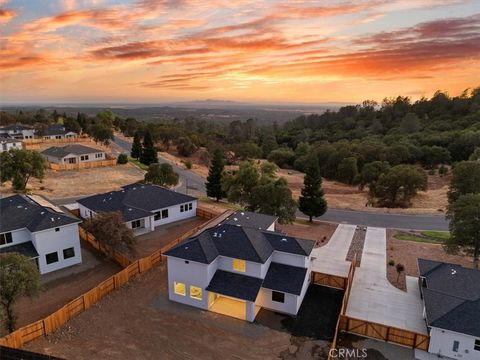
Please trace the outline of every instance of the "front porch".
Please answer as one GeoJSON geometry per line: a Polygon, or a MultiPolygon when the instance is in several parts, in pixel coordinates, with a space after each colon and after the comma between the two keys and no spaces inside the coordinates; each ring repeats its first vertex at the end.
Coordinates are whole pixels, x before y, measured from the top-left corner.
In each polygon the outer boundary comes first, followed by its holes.
{"type": "Polygon", "coordinates": [[[209,294],[209,311],[228,316],[242,320],[253,321],[261,309],[261,307],[257,305],[253,302],[236,299],[215,293],[211,292],[209,294]]]}

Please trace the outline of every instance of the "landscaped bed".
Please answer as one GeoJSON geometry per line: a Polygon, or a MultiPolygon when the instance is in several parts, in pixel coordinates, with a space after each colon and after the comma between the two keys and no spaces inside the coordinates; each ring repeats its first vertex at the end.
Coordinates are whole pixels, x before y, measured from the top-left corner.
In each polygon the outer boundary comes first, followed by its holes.
{"type": "Polygon", "coordinates": [[[388,229],[387,234],[387,278],[393,285],[403,290],[406,290],[405,275],[414,276],[419,276],[417,259],[421,258],[438,261],[454,263],[473,268],[473,259],[463,254],[454,255],[446,253],[440,242],[440,236],[446,237],[448,233],[431,232],[413,233],[406,233],[388,229]],[[395,267],[399,263],[405,266],[405,271],[401,273],[399,278],[395,267]],[[435,238],[437,239],[427,241],[426,237],[435,238]],[[393,260],[390,266],[388,263],[393,260]],[[400,234],[399,239],[396,235],[400,234]]]}

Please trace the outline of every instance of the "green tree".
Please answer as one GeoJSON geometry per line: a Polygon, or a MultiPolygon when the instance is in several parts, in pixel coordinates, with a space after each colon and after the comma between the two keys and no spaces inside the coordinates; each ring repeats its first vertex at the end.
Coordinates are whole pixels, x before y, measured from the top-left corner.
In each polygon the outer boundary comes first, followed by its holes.
{"type": "Polygon", "coordinates": [[[76,132],[74,133],[80,134],[81,132],[81,127],[79,123],[75,119],[68,117],[64,119],[64,125],[66,130],[69,131],[76,132]]]}
{"type": "Polygon", "coordinates": [[[153,163],[157,163],[158,161],[157,151],[154,145],[154,143],[152,137],[151,132],[147,130],[144,136],[143,143],[143,147],[142,152],[140,156],[140,162],[146,165],[149,165],[153,163]]]}
{"type": "Polygon", "coordinates": [[[453,167],[452,176],[450,187],[448,194],[448,200],[451,205],[459,198],[459,196],[471,193],[480,193],[480,162],[476,161],[463,161],[458,163],[453,167]]]}
{"type": "Polygon", "coordinates": [[[241,159],[255,159],[261,157],[262,153],[262,149],[256,144],[252,142],[248,142],[244,143],[241,143],[235,146],[234,149],[235,155],[241,159]]]}
{"type": "Polygon", "coordinates": [[[309,221],[312,222],[312,218],[325,214],[327,207],[327,203],[325,199],[323,190],[321,186],[322,180],[320,174],[320,170],[316,159],[311,159],[307,168],[304,180],[304,186],[301,191],[301,195],[299,199],[299,210],[306,215],[309,216],[309,221]]]}
{"type": "Polygon", "coordinates": [[[215,150],[209,171],[206,184],[206,188],[207,196],[214,198],[218,201],[224,197],[224,192],[222,189],[222,176],[224,169],[223,155],[223,151],[219,149],[215,150]]]}
{"type": "Polygon", "coordinates": [[[407,113],[402,120],[400,124],[400,127],[403,132],[409,134],[414,133],[419,131],[420,125],[420,121],[415,113],[407,113]]]}
{"type": "Polygon", "coordinates": [[[191,155],[195,152],[197,148],[194,143],[193,143],[189,137],[181,137],[176,141],[176,145],[178,153],[183,156],[187,157],[191,155]]]}
{"type": "Polygon", "coordinates": [[[11,180],[15,191],[25,191],[29,178],[34,177],[40,180],[44,179],[46,164],[46,160],[40,153],[30,150],[26,150],[12,149],[11,151],[0,153],[0,182],[3,183],[6,181],[11,180]]]}
{"type": "Polygon", "coordinates": [[[142,147],[139,131],[135,132],[131,149],[131,157],[135,159],[139,159],[141,157],[142,151],[142,147]]]}
{"type": "Polygon", "coordinates": [[[347,157],[342,160],[339,164],[337,170],[337,179],[342,182],[349,184],[352,184],[356,178],[358,174],[358,170],[357,159],[356,157],[347,157]]]}
{"type": "Polygon", "coordinates": [[[88,128],[88,132],[95,142],[99,142],[105,145],[106,146],[108,146],[111,140],[113,140],[114,136],[112,127],[107,124],[103,123],[97,121],[96,123],[92,125],[88,128]]]}
{"type": "Polygon", "coordinates": [[[0,255],[0,294],[3,316],[5,320],[5,327],[10,332],[15,330],[16,316],[13,308],[15,303],[20,297],[25,296],[31,297],[37,295],[41,288],[40,277],[39,272],[34,262],[22,255],[17,253],[4,253],[0,255]]]}
{"type": "Polygon", "coordinates": [[[152,183],[161,186],[168,187],[177,185],[179,180],[179,176],[173,169],[172,165],[165,163],[161,164],[157,163],[150,164],[147,172],[144,177],[145,182],[152,183]]]}
{"type": "Polygon", "coordinates": [[[222,179],[222,189],[227,195],[227,199],[231,202],[236,202],[243,205],[248,204],[251,192],[254,187],[258,185],[260,177],[260,173],[258,167],[251,161],[245,161],[240,163],[239,170],[233,174],[226,174],[222,179]]]}
{"type": "Polygon", "coordinates": [[[480,243],[480,193],[461,195],[453,202],[448,205],[447,217],[450,221],[450,236],[444,245],[445,249],[450,253],[456,253],[461,250],[467,254],[473,256],[475,269],[479,269],[480,243]]]}
{"type": "Polygon", "coordinates": [[[117,164],[127,164],[128,162],[128,155],[123,153],[121,155],[120,153],[117,159],[117,164]]]}
{"type": "Polygon", "coordinates": [[[469,160],[472,161],[480,161],[480,147],[477,147],[471,155],[470,154],[469,160]]]}
{"type": "Polygon", "coordinates": [[[272,134],[268,134],[266,135],[265,135],[262,141],[262,153],[264,158],[267,158],[268,155],[279,146],[274,135],[272,134]]]}
{"type": "Polygon", "coordinates": [[[91,218],[90,218],[83,222],[83,225],[86,231],[90,232],[102,246],[106,254],[112,259],[117,250],[121,252],[125,250],[131,253],[135,253],[135,247],[136,241],[132,229],[128,228],[123,219],[121,212],[117,211],[118,212],[110,212],[100,213],[91,218]]]}
{"type": "Polygon", "coordinates": [[[390,170],[387,174],[381,175],[375,187],[375,196],[383,206],[393,207],[401,205],[406,206],[410,201],[412,197],[416,195],[419,190],[427,190],[427,176],[424,171],[418,169],[411,165],[398,165],[390,169],[390,170]]]}
{"type": "Polygon", "coordinates": [[[375,192],[375,187],[377,182],[382,174],[386,174],[390,170],[390,166],[388,162],[384,161],[374,161],[367,164],[363,167],[358,180],[359,182],[359,187],[362,191],[366,185],[369,189],[369,193],[372,197],[375,192]]]}
{"type": "Polygon", "coordinates": [[[277,149],[272,151],[268,156],[268,161],[273,162],[277,165],[282,168],[289,167],[293,166],[293,163],[295,159],[295,154],[292,149],[286,148],[279,148],[277,149]]]}

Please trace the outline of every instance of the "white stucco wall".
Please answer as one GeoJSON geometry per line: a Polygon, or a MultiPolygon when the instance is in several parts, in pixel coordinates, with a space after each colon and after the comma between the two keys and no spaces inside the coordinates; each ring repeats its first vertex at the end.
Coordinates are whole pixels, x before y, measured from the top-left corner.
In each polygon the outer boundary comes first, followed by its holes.
{"type": "Polygon", "coordinates": [[[32,233],[32,241],[39,255],[38,261],[39,265],[40,273],[43,274],[82,262],[78,228],[78,224],[73,224],[59,227],[59,231],[55,231],[55,228],[32,233]],[[45,255],[54,252],[58,252],[58,261],[47,265],[45,255]],[[64,259],[62,250],[73,247],[75,252],[75,256],[68,259],[64,259]]]}
{"type": "Polygon", "coordinates": [[[15,142],[5,142],[7,141],[0,143],[0,152],[12,150],[10,149],[19,149],[19,150],[23,148],[22,143],[21,141],[15,142]]]}
{"type": "Polygon", "coordinates": [[[192,205],[192,210],[185,211],[180,213],[180,206],[181,204],[175,205],[167,208],[159,209],[152,211],[152,213],[163,210],[164,209],[168,209],[169,214],[168,218],[158,220],[154,221],[154,225],[157,226],[169,223],[194,217],[196,216],[197,201],[191,201],[192,205]]]}
{"type": "Polygon", "coordinates": [[[296,315],[297,311],[297,296],[291,294],[285,293],[284,303],[276,302],[272,300],[272,290],[261,287],[256,300],[256,304],[271,310],[292,315],[296,315]]]}
{"type": "Polygon", "coordinates": [[[0,248],[4,248],[10,246],[22,243],[29,241],[31,241],[31,235],[29,231],[25,228],[23,229],[15,230],[10,232],[12,235],[12,243],[7,244],[3,245],[0,245],[0,248]]]}
{"type": "Polygon", "coordinates": [[[246,272],[237,271],[233,269],[233,260],[234,259],[222,256],[217,257],[218,265],[218,269],[219,269],[239,274],[258,278],[262,278],[261,273],[262,275],[262,264],[248,261],[246,261],[246,272]]]}
{"type": "MultiPolygon", "coordinates": [[[[430,333],[429,353],[447,356],[454,359],[471,360],[480,360],[480,351],[474,350],[474,343],[476,338],[474,337],[437,328],[432,327],[430,333]],[[458,352],[453,352],[453,343],[455,340],[459,342],[458,352]]],[[[471,320],[475,322],[475,319],[471,320]]]]}
{"type": "Polygon", "coordinates": [[[185,260],[169,257],[167,258],[168,274],[168,285],[169,299],[173,301],[208,310],[208,300],[209,296],[205,290],[209,283],[216,269],[216,262],[208,265],[190,261],[188,261],[188,265],[185,260]],[[202,289],[202,301],[190,297],[190,285],[196,286],[202,289]],[[174,282],[180,282],[186,284],[186,296],[175,294],[174,289],[174,282]]]}
{"type": "Polygon", "coordinates": [[[80,215],[82,218],[87,219],[91,217],[95,216],[96,213],[95,212],[91,210],[79,203],[78,202],[79,207],[80,215]]]}

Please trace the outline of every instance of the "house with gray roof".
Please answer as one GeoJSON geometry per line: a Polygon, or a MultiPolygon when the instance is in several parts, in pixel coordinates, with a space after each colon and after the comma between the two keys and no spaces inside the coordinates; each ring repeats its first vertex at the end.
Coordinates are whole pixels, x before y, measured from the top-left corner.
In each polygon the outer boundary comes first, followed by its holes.
{"type": "Polygon", "coordinates": [[[168,288],[170,300],[245,320],[252,322],[261,308],[292,315],[297,315],[310,282],[311,266],[311,254],[315,241],[300,239],[267,230],[277,218],[259,214],[240,213],[232,216],[222,223],[182,242],[165,253],[168,264],[168,288]],[[240,225],[238,216],[244,216],[240,225]]]}
{"type": "Polygon", "coordinates": [[[56,147],[56,146],[48,148],[41,152],[48,162],[58,164],[78,164],[82,163],[89,162],[101,161],[106,159],[106,153],[102,150],[78,144],[73,144],[60,147],[56,147]]]}
{"type": "Polygon", "coordinates": [[[50,207],[42,203],[42,206],[26,195],[15,195],[0,199],[0,253],[16,252],[26,256],[36,263],[41,274],[47,273],[80,263],[82,261],[78,227],[81,220],[71,215],[61,212],[55,206],[50,207]]]}
{"type": "Polygon", "coordinates": [[[225,219],[223,222],[224,223],[235,225],[251,227],[261,230],[275,231],[275,227],[278,217],[273,216],[269,215],[251,212],[245,211],[237,211],[225,219]]]}
{"type": "MultiPolygon", "coordinates": [[[[420,288],[424,306],[424,316],[430,337],[428,353],[435,358],[474,360],[480,359],[480,270],[466,268],[460,265],[422,259],[418,259],[420,288]]],[[[417,356],[417,358],[431,359],[427,356],[417,356]]]]}
{"type": "Polygon", "coordinates": [[[22,141],[13,137],[5,133],[1,134],[0,135],[0,153],[6,151],[8,151],[12,149],[21,149],[23,148],[22,141]]]}
{"type": "Polygon", "coordinates": [[[35,132],[34,128],[29,126],[18,123],[17,124],[13,124],[2,127],[0,127],[0,134],[5,134],[13,138],[22,140],[23,139],[33,139],[35,134],[35,132]]]}
{"type": "Polygon", "coordinates": [[[52,124],[54,125],[49,125],[42,135],[42,138],[47,140],[52,139],[56,139],[75,138],[79,135],[75,132],[67,130],[66,129],[63,125],[59,124],[52,124]]]}
{"type": "Polygon", "coordinates": [[[87,197],[77,200],[81,217],[86,219],[94,216],[99,213],[106,212],[120,212],[126,225],[133,230],[135,235],[139,235],[147,232],[154,231],[156,227],[177,221],[191,218],[196,216],[197,199],[187,195],[152,184],[136,183],[124,186],[119,190],[87,197]]]}

